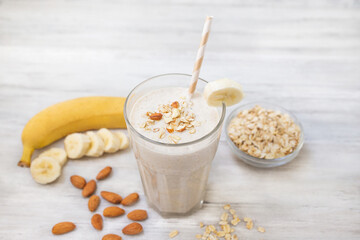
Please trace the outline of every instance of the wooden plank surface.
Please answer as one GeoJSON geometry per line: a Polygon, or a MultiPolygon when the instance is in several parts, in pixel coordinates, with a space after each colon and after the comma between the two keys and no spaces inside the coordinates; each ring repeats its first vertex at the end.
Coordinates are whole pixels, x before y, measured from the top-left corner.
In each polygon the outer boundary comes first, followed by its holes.
{"type": "MultiPolygon", "coordinates": [[[[89,179],[94,177],[99,169],[107,165],[113,166],[114,174],[109,180],[100,183],[99,189],[113,190],[124,195],[137,190],[143,199],[134,208],[147,208],[134,156],[130,150],[94,159],[71,161],[67,164],[60,179],[52,185],[40,186],[33,181],[28,170],[15,166],[21,155],[21,131],[26,122],[36,113],[45,107],[63,100],[81,96],[98,95],[126,96],[133,87],[148,77],[169,72],[191,73],[206,13],[213,15],[214,20],[203,66],[200,75],[208,81],[227,76],[241,83],[246,93],[246,101],[268,101],[277,103],[295,113],[304,126],[306,138],[305,146],[297,159],[287,165],[273,169],[259,169],[248,166],[233,156],[223,137],[213,164],[207,189],[206,203],[203,208],[191,216],[165,219],[149,209],[149,219],[144,224],[144,233],[131,239],[168,239],[168,233],[175,228],[181,233],[175,239],[194,239],[195,234],[202,232],[198,225],[200,221],[213,225],[218,221],[223,203],[231,203],[242,217],[248,216],[254,219],[256,224],[266,228],[266,233],[246,230],[243,225],[236,228],[240,239],[360,239],[360,231],[360,2],[355,0],[243,1],[195,1],[158,1],[38,0],[0,0],[0,216],[0,239],[54,239],[50,230],[52,225],[60,221],[69,220],[77,223],[77,230],[58,239],[100,239],[107,232],[120,233],[121,229],[128,221],[125,217],[106,220],[103,232],[96,232],[90,225],[91,214],[87,209],[87,202],[69,182],[69,176],[79,174],[89,179]]],[[[62,140],[51,146],[62,146],[62,140]]]]}

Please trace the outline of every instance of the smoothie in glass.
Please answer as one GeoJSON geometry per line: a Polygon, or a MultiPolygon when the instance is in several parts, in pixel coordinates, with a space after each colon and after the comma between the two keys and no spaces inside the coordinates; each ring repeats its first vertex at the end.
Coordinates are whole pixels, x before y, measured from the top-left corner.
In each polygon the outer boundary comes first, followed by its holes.
{"type": "Polygon", "coordinates": [[[147,80],[135,88],[128,97],[126,104],[125,115],[131,140],[132,147],[135,154],[148,203],[163,215],[172,214],[186,214],[200,207],[204,199],[206,185],[212,161],[216,152],[218,144],[225,112],[225,105],[217,108],[208,106],[202,95],[202,90],[207,83],[199,78],[198,89],[189,101],[187,97],[187,85],[190,79],[190,75],[180,74],[166,74],[147,80]]]}

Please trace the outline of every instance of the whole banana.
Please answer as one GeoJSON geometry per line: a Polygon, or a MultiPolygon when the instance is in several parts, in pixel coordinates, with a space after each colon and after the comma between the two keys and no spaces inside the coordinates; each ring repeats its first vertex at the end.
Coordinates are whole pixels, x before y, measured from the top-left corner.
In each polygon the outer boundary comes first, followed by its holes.
{"type": "Polygon", "coordinates": [[[91,129],[110,128],[126,128],[123,111],[124,109],[125,98],[121,97],[84,97],[66,101],[50,106],[31,118],[24,128],[22,133],[23,153],[18,166],[25,167],[29,167],[30,165],[32,153],[36,149],[42,148],[67,135],[76,132],[86,131],[91,129]]]}

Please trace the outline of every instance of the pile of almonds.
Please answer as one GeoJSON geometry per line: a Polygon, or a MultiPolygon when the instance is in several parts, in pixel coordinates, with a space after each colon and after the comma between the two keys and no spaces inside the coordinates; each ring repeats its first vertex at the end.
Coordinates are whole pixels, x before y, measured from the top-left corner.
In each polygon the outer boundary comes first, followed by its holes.
{"type": "MultiPolygon", "coordinates": [[[[70,179],[73,186],[79,189],[82,189],[82,196],[86,198],[89,197],[88,206],[89,211],[96,212],[100,204],[101,200],[99,196],[94,194],[96,190],[97,186],[95,179],[87,182],[84,178],[78,175],[73,175],[70,179]]],[[[139,195],[136,193],[132,193],[123,199],[119,194],[106,191],[101,191],[101,197],[112,204],[121,204],[124,206],[130,206],[136,203],[139,199],[139,195]]],[[[52,233],[56,235],[64,234],[72,231],[77,227],[73,222],[62,222],[55,225],[52,229],[52,233]]],[[[102,215],[105,217],[112,218],[120,216],[125,214],[125,209],[115,206],[111,206],[104,209],[102,215]]],[[[132,222],[122,229],[123,234],[128,235],[135,235],[141,233],[143,229],[142,225],[137,222],[132,222]]],[[[142,221],[148,218],[147,210],[136,209],[127,214],[128,218],[133,221],[142,221]]],[[[96,213],[92,216],[91,221],[92,226],[97,230],[101,231],[103,228],[103,219],[101,215],[96,213]]],[[[112,173],[112,168],[108,166],[99,172],[96,178],[98,181],[106,179],[112,173]]],[[[102,240],[121,240],[122,238],[115,234],[108,234],[103,236],[102,240]]]]}

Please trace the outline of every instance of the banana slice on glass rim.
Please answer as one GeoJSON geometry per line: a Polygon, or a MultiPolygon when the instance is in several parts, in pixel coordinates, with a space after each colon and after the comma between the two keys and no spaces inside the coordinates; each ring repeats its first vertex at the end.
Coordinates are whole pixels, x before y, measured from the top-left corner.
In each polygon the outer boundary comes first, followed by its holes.
{"type": "Polygon", "coordinates": [[[105,145],[102,139],[99,135],[94,132],[88,131],[90,132],[86,132],[86,134],[90,139],[91,141],[90,146],[85,155],[91,157],[98,157],[102,155],[103,155],[105,145]]]}
{"type": "Polygon", "coordinates": [[[67,154],[69,158],[74,159],[78,159],[84,156],[87,152],[90,147],[91,141],[89,136],[85,134],[78,133],[74,133],[67,136],[64,141],[64,146],[67,154]]]}
{"type": "Polygon", "coordinates": [[[50,183],[56,180],[61,174],[61,169],[62,169],[59,162],[55,158],[47,156],[42,156],[44,157],[39,157],[33,160],[30,167],[30,171],[33,178],[37,183],[41,184],[45,184],[50,183]]]}
{"type": "Polygon", "coordinates": [[[62,166],[67,162],[67,155],[64,149],[60,148],[51,148],[43,152],[39,155],[40,159],[42,157],[51,157],[58,161],[61,167],[62,166]]]}
{"type": "Polygon", "coordinates": [[[104,143],[104,151],[107,153],[113,153],[119,150],[120,148],[120,141],[118,137],[113,133],[109,130],[105,128],[101,128],[97,133],[102,139],[104,143]]]}
{"type": "Polygon", "coordinates": [[[230,106],[238,103],[242,100],[244,96],[241,85],[238,83],[232,80],[225,78],[224,79],[220,79],[215,81],[210,82],[206,85],[204,90],[203,95],[209,106],[220,106],[223,102],[227,105],[225,106],[230,106]]]}

